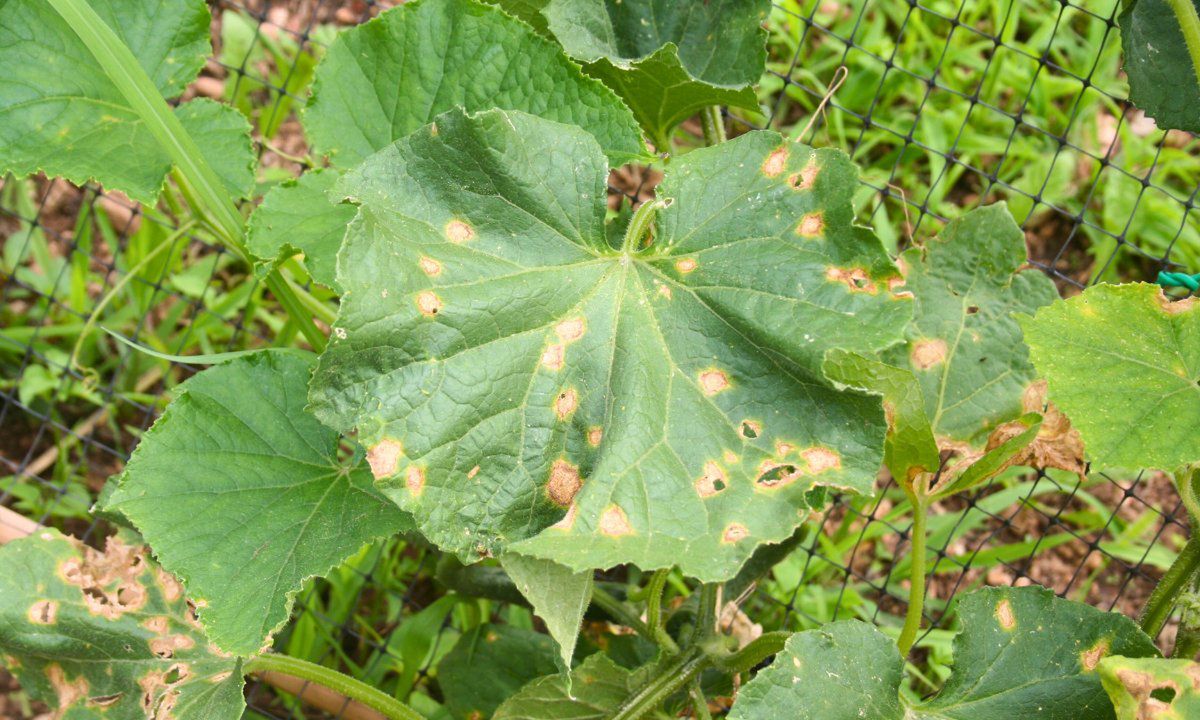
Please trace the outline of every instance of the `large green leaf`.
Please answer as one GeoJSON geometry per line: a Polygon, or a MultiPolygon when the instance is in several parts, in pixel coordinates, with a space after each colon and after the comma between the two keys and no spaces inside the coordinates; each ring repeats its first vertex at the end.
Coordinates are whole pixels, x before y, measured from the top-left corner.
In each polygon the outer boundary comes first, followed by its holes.
{"type": "Polygon", "coordinates": [[[904,253],[901,264],[906,274],[906,289],[915,295],[914,320],[908,330],[906,343],[884,353],[886,362],[912,369],[924,390],[926,411],[941,444],[981,449],[996,426],[1022,415],[1022,395],[1036,377],[1013,312],[1032,312],[1058,298],[1053,283],[1041,271],[1025,268],[1027,259],[1024,235],[1002,203],[978,209],[948,224],[940,236],[904,253]]]}
{"type": "Polygon", "coordinates": [[[177,106],[175,112],[184,128],[200,148],[206,160],[230,194],[239,199],[250,196],[255,189],[257,158],[251,134],[251,127],[247,119],[236,108],[208,99],[201,98],[177,106]]]}
{"type": "Polygon", "coordinates": [[[55,717],[82,719],[141,720],[148,717],[169,717],[181,720],[237,720],[243,711],[241,660],[220,652],[208,642],[186,601],[180,583],[149,560],[144,549],[111,537],[104,552],[87,547],[52,530],[43,530],[0,547],[0,648],[5,666],[16,675],[24,690],[56,710],[55,717]]]}
{"type": "Polygon", "coordinates": [[[463,635],[454,647],[438,664],[438,682],[452,715],[461,720],[491,717],[498,706],[533,679],[557,672],[553,642],[546,635],[514,626],[484,624],[463,635]]]}
{"type": "MultiPolygon", "coordinates": [[[[153,203],[171,163],[168,157],[77,35],[48,3],[25,0],[0,0],[0,135],[0,173],[32,174],[40,171],[81,184],[94,179],[109,189],[121,190],[137,201],[153,203]]],[[[200,70],[209,52],[209,13],[204,0],[181,0],[164,4],[148,0],[91,0],[90,5],[132,51],[165,99],[175,99],[200,70]]]]}
{"type": "Polygon", "coordinates": [[[593,575],[591,571],[576,572],[552,561],[507,553],[499,559],[504,569],[517,587],[546,625],[548,631],[559,645],[559,668],[565,672],[570,670],[583,617],[590,603],[593,589],[593,575]]]}
{"type": "Polygon", "coordinates": [[[127,517],[146,538],[162,565],[182,578],[213,641],[227,651],[248,655],[258,652],[272,632],[286,621],[294,593],[308,577],[322,574],[371,540],[397,532],[410,524],[406,516],[377,494],[365,464],[346,463],[338,459],[338,436],[304,411],[305,390],[313,362],[311,355],[290,351],[262,351],[201,372],[182,386],[182,393],[142,439],[106,507],[127,517]]]}
{"type": "Polygon", "coordinates": [[[571,56],[587,64],[588,73],[599,78],[618,92],[653,138],[660,140],[677,124],[707,105],[730,105],[756,110],[756,96],[751,87],[765,71],[767,33],[763,26],[771,7],[769,0],[706,0],[702,2],[679,2],[675,0],[551,0],[544,11],[550,30],[571,56]]]}
{"type": "Polygon", "coordinates": [[[333,203],[326,197],[339,176],[333,171],[316,169],[304,174],[299,179],[287,182],[268,191],[248,222],[247,247],[255,256],[263,258],[285,257],[303,251],[305,265],[315,281],[335,289],[336,256],[348,224],[357,213],[353,206],[333,203]]]}
{"type": "Polygon", "coordinates": [[[604,224],[607,163],[590,134],[522,113],[494,111],[471,117],[457,111],[374,156],[341,185],[361,208],[339,256],[339,281],[346,293],[334,334],[312,383],[311,402],[319,417],[340,431],[357,430],[390,497],[414,512],[426,536],[467,559],[508,548],[582,570],[632,561],[646,568],[680,565],[688,574],[710,580],[730,577],[757,544],[787,538],[806,512],[805,493],[819,483],[870,493],[880,460],[884,421],[877,399],[835,391],[820,374],[822,355],[831,347],[873,350],[895,341],[911,311],[908,298],[889,292],[897,272],[871,233],[852,225],[855,170],[843,154],[788,144],[778,134],[760,131],[677,159],[659,187],[661,210],[650,246],[610,247],[604,224]]]}
{"type": "Polygon", "coordinates": [[[494,713],[493,720],[602,720],[609,717],[633,691],[632,673],[618,665],[601,652],[588,657],[568,677],[560,674],[537,679],[527,684],[517,693],[506,700],[494,713]]]}
{"type": "Polygon", "coordinates": [[[304,126],[316,152],[330,155],[334,164],[344,170],[355,166],[369,155],[430,122],[437,115],[458,106],[474,112],[494,108],[525,111],[560,122],[578,125],[594,135],[611,160],[620,164],[645,154],[634,118],[612,91],[582,73],[556,45],[496,8],[471,0],[414,0],[338,36],[317,69],[311,99],[304,115],[304,126]]]}
{"type": "MultiPolygon", "coordinates": [[[[1131,101],[1156,121],[1159,127],[1179,129],[1200,134],[1200,82],[1179,21],[1168,0],[1127,0],[1118,20],[1121,31],[1125,71],[1129,79],[1131,101]]],[[[1191,0],[1196,11],[1200,13],[1200,0],[1191,0]]]]}
{"type": "Polygon", "coordinates": [[[1200,717],[1200,664],[1187,659],[1176,659],[1109,657],[1100,662],[1100,672],[1103,685],[1115,707],[1117,720],[1187,720],[1200,717]]]}
{"type": "Polygon", "coordinates": [[[1064,412],[1081,435],[1094,467],[1159,468],[1167,471],[1200,459],[1200,435],[1194,431],[1200,424],[1200,316],[1195,298],[1171,303],[1155,285],[1141,283],[1125,285],[1098,285],[1075,297],[1043,308],[1034,316],[1020,318],[1035,366],[1048,383],[1049,398],[1064,412]]]}
{"type": "Polygon", "coordinates": [[[841,622],[794,635],[772,664],[742,689],[731,713],[730,720],[754,720],[765,717],[786,717],[797,720],[1002,720],[1026,717],[1042,720],[1111,720],[1114,711],[1102,687],[1097,665],[1110,654],[1145,658],[1158,655],[1153,643],[1129,618],[1057,598],[1043,587],[988,588],[963,596],[958,609],[963,627],[954,644],[954,671],[938,696],[924,702],[909,704],[898,697],[904,663],[894,643],[874,628],[856,621],[841,622]]]}

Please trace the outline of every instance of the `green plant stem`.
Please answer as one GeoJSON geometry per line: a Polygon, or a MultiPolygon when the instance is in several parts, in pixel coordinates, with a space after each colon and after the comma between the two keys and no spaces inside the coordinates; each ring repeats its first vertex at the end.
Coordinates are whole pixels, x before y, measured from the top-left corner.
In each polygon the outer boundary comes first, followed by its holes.
{"type": "Polygon", "coordinates": [[[1152,638],[1157,636],[1167,621],[1181,593],[1186,589],[1200,567],[1200,538],[1193,537],[1189,540],[1155,588],[1147,602],[1139,622],[1143,631],[1152,638]]]}
{"type": "Polygon", "coordinates": [[[284,308],[290,318],[296,323],[298,328],[315,352],[320,353],[325,349],[327,341],[320,329],[315,326],[312,320],[312,315],[306,308],[287,281],[277,270],[273,270],[265,279],[265,283],[272,293],[284,308]]]}
{"type": "Polygon", "coordinates": [[[769,657],[777,654],[783,650],[786,642],[793,633],[786,631],[774,631],[763,634],[736,652],[724,655],[718,655],[712,656],[713,665],[723,671],[732,674],[745,673],[752,669],[769,657]]]}
{"type": "Polygon", "coordinates": [[[631,218],[622,243],[622,251],[626,253],[636,252],[640,247],[642,240],[649,231],[658,211],[668,206],[669,202],[664,199],[656,199],[644,202],[637,210],[631,218]]]}
{"type": "Polygon", "coordinates": [[[1192,0],[1166,0],[1167,4],[1171,7],[1178,21],[1188,49],[1196,80],[1200,84],[1200,16],[1192,0]]]}
{"type": "Polygon", "coordinates": [[[925,499],[915,494],[909,495],[915,512],[911,532],[910,577],[910,588],[905,622],[898,640],[898,646],[901,654],[907,656],[914,643],[922,621],[925,596],[926,572],[927,519],[928,507],[925,499]]]}
{"type": "Polygon", "coordinates": [[[673,660],[645,685],[636,691],[622,703],[619,709],[610,716],[610,720],[639,720],[655,710],[669,697],[691,682],[694,677],[710,663],[709,657],[699,648],[693,648],[673,660]]]}
{"type": "Polygon", "coordinates": [[[706,145],[710,146],[718,144],[726,140],[726,133],[723,120],[719,106],[708,106],[701,112],[701,121],[703,134],[706,145]]]}
{"type": "MultiPolygon", "coordinates": [[[[225,189],[219,177],[204,158],[199,147],[187,132],[131,51],[85,0],[48,0],[88,48],[106,74],[156,139],[175,165],[175,175],[194,210],[208,221],[220,240],[246,260],[252,258],[242,241],[244,220],[233,199],[225,189]]],[[[311,316],[295,315],[302,307],[289,286],[273,271],[267,284],[297,324],[314,350],[321,351],[325,345],[325,337],[311,321],[311,316]]]]}
{"type": "Polygon", "coordinates": [[[324,687],[376,710],[392,720],[424,720],[423,716],[408,706],[375,688],[335,670],[293,657],[271,653],[254,657],[245,664],[245,673],[274,672],[292,676],[324,687]]]}
{"type": "Polygon", "coordinates": [[[693,709],[693,715],[696,720],[713,720],[708,707],[708,702],[699,681],[699,676],[693,678],[689,692],[689,694],[693,709]]]}
{"type": "Polygon", "coordinates": [[[657,644],[670,654],[678,654],[679,648],[672,638],[664,632],[660,636],[655,634],[646,623],[641,620],[632,608],[598,586],[593,588],[592,603],[598,606],[616,621],[630,628],[647,639],[657,644]]]}
{"type": "Polygon", "coordinates": [[[647,618],[646,623],[651,633],[656,637],[656,641],[660,646],[664,645],[664,637],[669,639],[662,622],[662,614],[661,609],[665,586],[671,571],[670,567],[654,571],[647,586],[647,618]]]}
{"type": "Polygon", "coordinates": [[[699,604],[697,612],[696,621],[691,644],[699,644],[706,638],[710,637],[716,633],[719,616],[719,598],[721,587],[718,583],[705,583],[699,589],[699,604]]]}

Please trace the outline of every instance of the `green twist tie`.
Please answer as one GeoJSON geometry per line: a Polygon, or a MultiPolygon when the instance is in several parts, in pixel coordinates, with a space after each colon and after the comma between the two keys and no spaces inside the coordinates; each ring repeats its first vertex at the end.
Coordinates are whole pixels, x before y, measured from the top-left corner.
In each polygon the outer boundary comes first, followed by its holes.
{"type": "Polygon", "coordinates": [[[1195,292],[1200,289],[1200,274],[1192,275],[1184,273],[1163,271],[1158,274],[1156,282],[1159,285],[1165,287],[1182,287],[1187,289],[1191,292],[1195,292]]]}

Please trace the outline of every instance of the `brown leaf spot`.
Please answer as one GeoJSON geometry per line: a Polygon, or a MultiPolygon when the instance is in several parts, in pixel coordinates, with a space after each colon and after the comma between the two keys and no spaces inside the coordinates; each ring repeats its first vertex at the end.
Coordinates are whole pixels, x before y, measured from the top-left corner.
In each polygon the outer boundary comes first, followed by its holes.
{"type": "Polygon", "coordinates": [[[822,212],[815,212],[804,215],[796,229],[796,233],[802,237],[813,238],[822,237],[825,225],[822,212]]]}
{"type": "Polygon", "coordinates": [[[749,530],[743,525],[739,523],[731,523],[725,529],[722,536],[722,542],[728,544],[733,544],[749,536],[749,530]]]}
{"type": "Polygon", "coordinates": [[[551,500],[557,504],[564,507],[570,505],[575,496],[582,486],[582,480],[578,467],[563,459],[557,459],[552,465],[546,487],[547,493],[551,500]]]}
{"type": "Polygon", "coordinates": [[[703,474],[694,483],[695,489],[701,498],[710,497],[726,489],[728,482],[727,476],[723,469],[714,461],[709,461],[705,464],[703,474]]]}
{"type": "Polygon", "coordinates": [[[1150,695],[1155,691],[1161,689],[1172,689],[1177,695],[1180,688],[1173,680],[1158,680],[1149,673],[1123,668],[1118,668],[1115,673],[1117,678],[1127,691],[1138,702],[1136,720],[1153,720],[1154,718],[1165,717],[1165,713],[1171,709],[1170,704],[1160,701],[1150,695]]]}
{"type": "Polygon", "coordinates": [[[789,485],[803,474],[794,464],[777,462],[770,460],[764,460],[758,467],[758,476],[755,482],[755,488],[772,489],[789,485]]]}
{"type": "Polygon", "coordinates": [[[390,439],[384,439],[366,451],[366,458],[371,470],[373,477],[377,480],[390,477],[396,473],[399,460],[403,452],[403,448],[400,442],[390,439]]]}
{"type": "Polygon", "coordinates": [[[1179,300],[1173,300],[1166,295],[1161,288],[1155,297],[1156,302],[1165,313],[1173,315],[1180,314],[1191,310],[1197,306],[1197,298],[1192,296],[1179,300]]]}
{"type": "Polygon", "coordinates": [[[557,336],[565,343],[575,342],[585,334],[586,326],[584,318],[579,317],[560,322],[555,329],[557,336]]]}
{"type": "Polygon", "coordinates": [[[56,695],[59,714],[64,714],[66,709],[82,700],[86,699],[89,689],[89,685],[86,678],[81,675],[74,680],[68,680],[61,666],[56,663],[52,663],[47,666],[45,671],[48,679],[56,695]]]}
{"type": "Polygon", "coordinates": [[[478,473],[481,469],[479,465],[475,465],[467,474],[467,479],[473,479],[478,473]]]}
{"type": "Polygon", "coordinates": [[[792,444],[782,441],[778,441],[775,446],[775,451],[777,456],[782,457],[787,455],[795,448],[792,444]]]}
{"type": "Polygon", "coordinates": [[[155,634],[162,634],[166,633],[169,627],[169,619],[164,616],[157,616],[146,619],[141,625],[155,634]]]}
{"type": "Polygon", "coordinates": [[[740,432],[744,439],[754,439],[758,437],[762,434],[762,424],[755,421],[746,420],[741,423],[740,432]]]}
{"type": "Polygon", "coordinates": [[[995,615],[1001,627],[1007,631],[1013,631],[1016,627],[1016,619],[1009,599],[1002,599],[996,606],[995,615]]]}
{"type": "Polygon", "coordinates": [[[42,600],[34,603],[30,608],[28,612],[28,617],[31,623],[41,625],[51,625],[55,623],[58,610],[58,602],[51,600],[42,600]]]}
{"type": "Polygon", "coordinates": [[[552,528],[565,531],[572,528],[576,518],[578,510],[577,505],[571,504],[566,513],[558,522],[551,526],[552,528]]]}
{"type": "Polygon", "coordinates": [[[824,447],[815,446],[799,452],[801,456],[807,462],[809,474],[818,474],[833,469],[837,469],[841,467],[840,455],[836,452],[824,447]]]}
{"type": "Polygon", "coordinates": [[[862,268],[843,268],[831,266],[826,269],[826,277],[828,281],[844,283],[852,292],[865,292],[874,295],[877,291],[877,287],[870,279],[866,271],[862,268]]]}
{"type": "Polygon", "coordinates": [[[699,380],[699,384],[702,391],[706,396],[712,396],[727,389],[730,384],[728,377],[722,370],[710,369],[700,373],[699,380]]]}
{"type": "Polygon", "coordinates": [[[768,177],[776,177],[786,168],[789,155],[789,146],[786,144],[771,152],[764,161],[761,168],[764,175],[768,177]]]}
{"type": "Polygon", "coordinates": [[[436,260],[426,257],[421,257],[419,261],[419,265],[421,269],[427,276],[434,277],[439,275],[442,271],[442,265],[436,260]]]}
{"type": "Polygon", "coordinates": [[[449,221],[445,227],[445,235],[447,239],[454,243],[463,243],[472,240],[475,236],[475,231],[469,224],[464,221],[458,219],[449,221]]]}
{"type": "Polygon", "coordinates": [[[906,285],[906,279],[901,276],[894,276],[887,280],[888,291],[892,294],[894,298],[914,298],[913,293],[905,289],[906,285]]]}
{"type": "Polygon", "coordinates": [[[944,340],[937,338],[919,340],[913,343],[910,353],[910,361],[914,368],[921,370],[928,370],[945,362],[948,354],[948,346],[944,340]]]}
{"type": "Polygon", "coordinates": [[[603,436],[603,430],[598,425],[589,429],[587,435],[587,440],[590,445],[595,448],[600,446],[603,436]]]}
{"type": "Polygon", "coordinates": [[[158,636],[150,639],[148,644],[151,652],[160,658],[165,659],[173,658],[176,650],[188,649],[194,645],[194,640],[188,636],[182,635],[158,636]]]}
{"type": "Polygon", "coordinates": [[[672,290],[668,285],[664,284],[658,284],[657,291],[658,295],[668,300],[672,299],[672,290]]]}
{"type": "Polygon", "coordinates": [[[80,588],[84,602],[90,613],[114,620],[129,612],[136,612],[145,605],[148,594],[140,576],[146,568],[144,548],[127,545],[115,536],[109,538],[103,552],[84,546],[82,560],[73,558],[61,564],[59,571],[66,582],[80,588]]]}
{"type": "Polygon", "coordinates": [[[416,297],[416,303],[420,312],[427,317],[434,317],[442,310],[443,304],[440,298],[434,292],[426,290],[419,293],[416,297]]]}
{"type": "MultiPolygon", "coordinates": [[[[1027,387],[1022,396],[1023,413],[1038,412],[1044,419],[1037,435],[1029,445],[1009,461],[1008,466],[1026,466],[1038,469],[1055,468],[1074,473],[1083,481],[1087,466],[1084,456],[1084,444],[1077,430],[1073,428],[1068,418],[1052,403],[1046,401],[1047,386],[1045,380],[1038,380],[1027,387]]],[[[1026,427],[1019,422],[1014,421],[998,426],[989,436],[986,449],[991,450],[1025,431],[1026,427]]]]}
{"type": "Polygon", "coordinates": [[[565,346],[562,344],[552,344],[543,351],[540,362],[545,367],[550,370],[557,371],[563,367],[565,359],[565,346]]]}
{"type": "Polygon", "coordinates": [[[698,266],[697,261],[693,258],[683,258],[675,262],[675,269],[682,274],[687,274],[693,272],[698,266]]]}
{"type": "Polygon", "coordinates": [[[609,505],[601,514],[599,520],[599,528],[602,533],[611,537],[619,537],[631,535],[634,531],[628,520],[625,511],[620,507],[616,505],[609,505]]]}
{"type": "Polygon", "coordinates": [[[797,190],[808,190],[812,188],[816,180],[820,170],[814,158],[798,173],[794,173],[788,177],[787,181],[790,186],[797,190]]]}
{"type": "Polygon", "coordinates": [[[556,415],[560,421],[568,419],[574,413],[578,406],[578,395],[574,388],[568,388],[559,394],[556,398],[554,404],[554,408],[556,415]]]}
{"type": "Polygon", "coordinates": [[[723,459],[727,464],[732,465],[738,463],[738,456],[730,450],[725,450],[723,453],[723,459]]]}
{"type": "Polygon", "coordinates": [[[155,570],[156,577],[163,592],[164,599],[168,602],[174,602],[180,599],[183,595],[183,587],[181,582],[172,574],[164,570],[160,567],[156,567],[155,570]]]}
{"type": "Polygon", "coordinates": [[[1100,640],[1094,645],[1080,654],[1080,660],[1082,668],[1087,672],[1094,671],[1100,661],[1107,653],[1109,649],[1109,640],[1100,640]]]}
{"type": "Polygon", "coordinates": [[[425,473],[424,469],[416,465],[410,465],[406,472],[405,486],[413,497],[420,496],[425,484],[425,473]]]}

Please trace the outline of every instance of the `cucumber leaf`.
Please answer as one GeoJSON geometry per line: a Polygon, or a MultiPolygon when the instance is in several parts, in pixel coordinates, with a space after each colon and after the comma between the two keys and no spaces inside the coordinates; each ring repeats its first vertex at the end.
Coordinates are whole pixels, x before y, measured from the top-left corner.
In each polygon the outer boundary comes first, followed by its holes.
{"type": "Polygon", "coordinates": [[[1200,435],[1194,431],[1200,424],[1200,315],[1195,298],[1171,303],[1156,285],[1137,283],[1125,285],[1096,285],[1077,296],[1042,308],[1036,315],[1019,317],[1036,369],[1047,381],[1049,399],[1068,416],[1079,432],[1094,468],[1154,468],[1171,471],[1182,465],[1200,460],[1200,435]]]}
{"type": "Polygon", "coordinates": [[[559,646],[559,669],[569,673],[584,615],[590,603],[593,589],[593,575],[591,571],[576,572],[552,561],[509,553],[500,558],[501,565],[525,598],[529,601],[537,615],[542,618],[548,631],[559,646]]]}
{"type": "Polygon", "coordinates": [[[869,494],[881,459],[884,419],[877,399],[834,390],[820,373],[822,354],[832,346],[871,351],[896,341],[912,309],[908,298],[888,290],[899,275],[874,236],[852,224],[856,170],[842,153],[791,144],[774,132],[757,132],[676,159],[661,184],[653,240],[614,250],[606,239],[606,159],[589,133],[522,113],[494,111],[472,116],[457,111],[377,154],[344,179],[341,190],[361,207],[339,255],[339,282],[346,291],[330,345],[321,359],[309,393],[313,409],[331,428],[356,432],[387,495],[414,513],[425,536],[468,561],[509,549],[581,570],[632,562],[646,569],[679,564],[687,574],[711,581],[731,577],[756,545],[787,538],[809,509],[804,496],[815,485],[833,485],[869,494]]]}
{"type": "Polygon", "coordinates": [[[602,720],[609,717],[634,690],[633,673],[619,666],[603,653],[596,653],[586,658],[569,676],[555,675],[539,678],[527,684],[503,703],[492,716],[493,720],[602,720]]]}
{"type": "Polygon", "coordinates": [[[237,720],[244,711],[241,659],[223,653],[209,643],[182,593],[181,583],[150,561],[145,548],[111,537],[103,553],[48,529],[0,546],[0,647],[6,667],[16,675],[26,693],[54,708],[56,718],[121,718],[170,717],[182,720],[237,720]]]}
{"type": "Polygon", "coordinates": [[[555,673],[557,669],[552,639],[542,633],[509,625],[483,624],[462,635],[454,647],[439,663],[437,674],[438,682],[451,715],[459,720],[490,717],[500,704],[515,694],[525,685],[536,678],[555,673]]]}
{"type": "Polygon", "coordinates": [[[249,197],[255,190],[257,158],[251,134],[251,127],[248,120],[235,107],[204,98],[200,98],[177,106],[175,112],[182,125],[201,150],[205,159],[231,195],[239,199],[249,197]]]}
{"type": "Polygon", "coordinates": [[[1115,707],[1117,720],[1142,720],[1146,718],[1181,719],[1200,717],[1200,664],[1187,659],[1178,659],[1110,657],[1102,660],[1099,667],[1103,686],[1108,693],[1115,707]],[[1166,696],[1154,696],[1157,691],[1167,692],[1166,696]]]}
{"type": "Polygon", "coordinates": [[[914,371],[923,389],[926,411],[940,445],[973,454],[983,449],[995,427],[1023,415],[1022,396],[1036,378],[1014,312],[1032,312],[1059,297],[1053,283],[1041,271],[1024,267],[1027,261],[1024,235],[1003,203],[974,210],[947,225],[938,237],[905,252],[900,259],[908,291],[914,295],[914,321],[909,327],[905,343],[884,353],[885,362],[914,371]]]}
{"type": "Polygon", "coordinates": [[[604,81],[624,99],[647,132],[660,143],[676,125],[708,105],[728,105],[754,110],[758,108],[753,86],[765,70],[767,33],[763,26],[772,6],[768,0],[707,0],[703,2],[679,2],[672,0],[550,0],[544,11],[549,28],[570,56],[586,64],[587,73],[604,81]]]}
{"type": "MultiPolygon", "coordinates": [[[[120,190],[136,201],[153,204],[172,163],[155,138],[107,76],[83,42],[48,3],[23,0],[0,0],[0,117],[0,174],[7,172],[23,175],[40,172],[63,177],[79,186],[93,179],[109,190],[120,190]]],[[[184,0],[163,4],[146,0],[93,0],[90,5],[132,51],[165,99],[176,99],[198,74],[211,50],[209,36],[210,15],[204,0],[184,0]]],[[[238,166],[235,186],[244,186],[243,125],[217,115],[209,103],[187,103],[177,110],[182,121],[195,120],[208,125],[189,123],[189,130],[202,130],[201,147],[236,148],[236,156],[222,162],[216,153],[206,156],[227,183],[235,179],[231,163],[238,166]]]]}
{"type": "Polygon", "coordinates": [[[963,595],[958,607],[963,629],[954,642],[954,671],[940,693],[928,700],[912,704],[899,697],[904,663],[894,643],[873,627],[857,621],[844,621],[793,635],[775,661],[742,689],[729,715],[730,720],[756,720],[763,717],[785,717],[803,720],[1010,720],[1015,717],[1035,717],[1041,720],[1111,720],[1114,712],[1102,686],[1097,666],[1107,656],[1153,657],[1159,654],[1152,641],[1127,617],[1060,599],[1043,587],[989,588],[963,595]]]}
{"type": "MultiPolygon", "coordinates": [[[[1168,0],[1128,0],[1117,19],[1121,32],[1125,71],[1130,84],[1130,100],[1152,118],[1160,128],[1200,133],[1200,82],[1197,69],[1190,54],[1181,25],[1168,0]]],[[[1196,12],[1200,12],[1200,0],[1190,0],[1196,12]]]]}
{"type": "Polygon", "coordinates": [[[347,226],[357,212],[353,206],[331,202],[327,195],[340,175],[331,170],[314,169],[295,179],[270,189],[247,223],[247,247],[256,257],[284,259],[298,252],[303,252],[306,268],[316,282],[336,290],[336,257],[347,226]]]}
{"type": "Polygon", "coordinates": [[[182,385],[180,394],[142,439],[105,508],[123,515],[142,533],[163,566],[180,577],[200,609],[200,619],[213,641],[226,651],[248,656],[260,651],[271,634],[287,620],[293,596],[307,578],[322,574],[375,538],[390,535],[411,526],[408,518],[374,490],[369,470],[363,462],[344,462],[338,459],[338,436],[304,411],[306,385],[314,362],[312,356],[293,351],[263,351],[203,371],[182,385]]]}
{"type": "Polygon", "coordinates": [[[378,18],[340,34],[316,70],[312,95],[302,121],[315,152],[329,155],[334,166],[349,170],[374,152],[424,126],[443,112],[459,106],[470,112],[494,108],[525,111],[560,122],[578,125],[593,134],[611,160],[618,165],[646,155],[633,116],[612,91],[584,74],[556,45],[495,7],[471,0],[415,0],[381,14],[378,18]]]}

